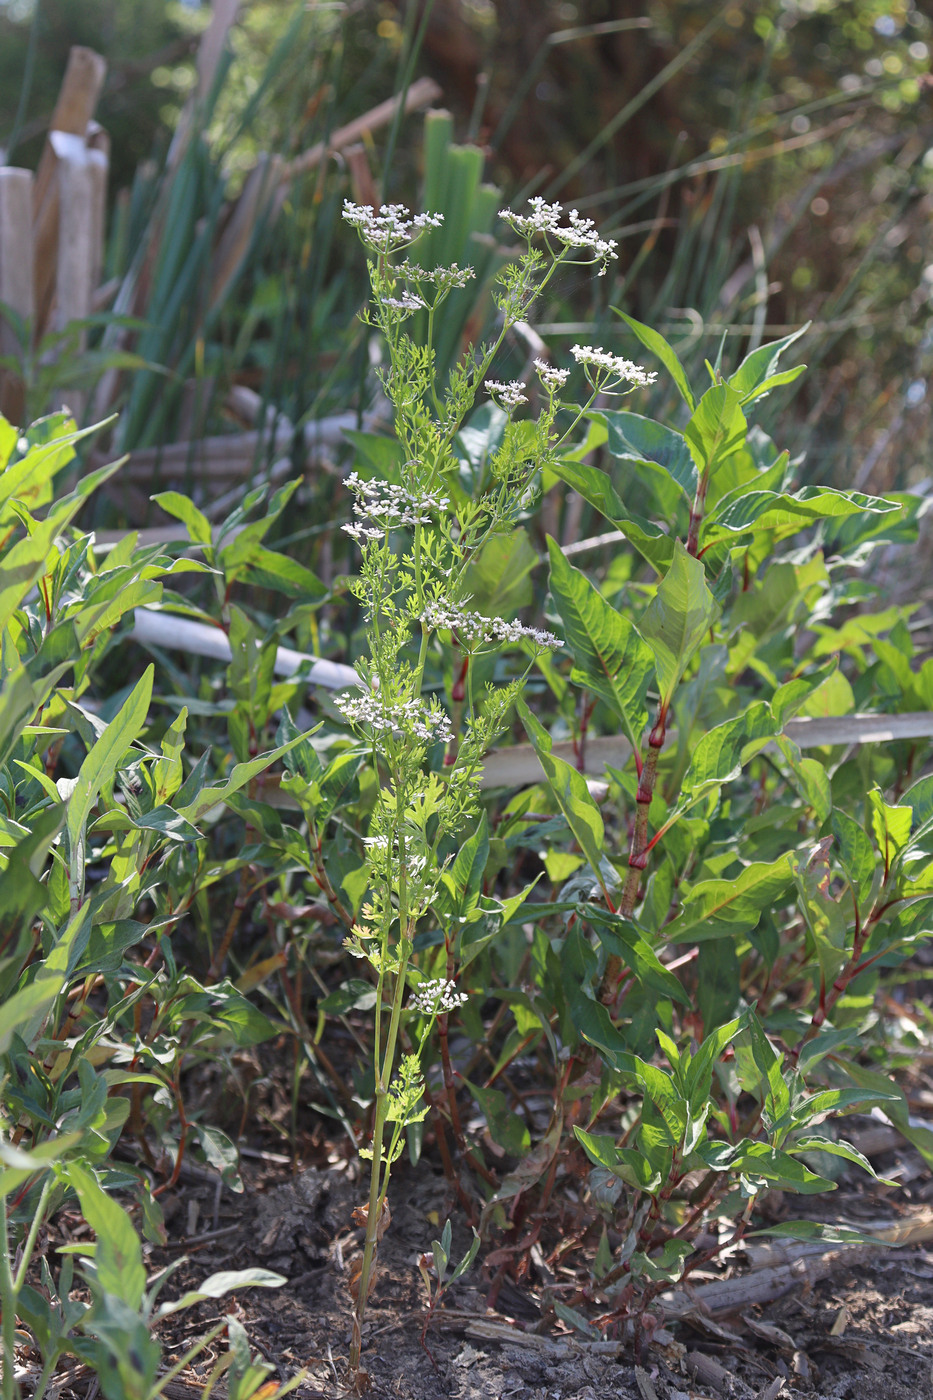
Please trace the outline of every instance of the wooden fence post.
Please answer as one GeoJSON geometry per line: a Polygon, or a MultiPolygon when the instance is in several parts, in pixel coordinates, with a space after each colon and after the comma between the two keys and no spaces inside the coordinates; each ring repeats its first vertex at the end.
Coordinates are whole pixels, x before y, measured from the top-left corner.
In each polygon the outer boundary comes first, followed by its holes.
{"type": "MultiPolygon", "coordinates": [[[[34,274],[32,228],[33,176],[29,170],[5,166],[0,168],[0,300],[21,318],[28,333],[34,314],[34,274]]],[[[21,424],[25,410],[24,380],[14,372],[0,370],[0,412],[13,423],[21,424]]],[[[17,357],[25,348],[9,321],[0,317],[0,355],[17,357]]]]}

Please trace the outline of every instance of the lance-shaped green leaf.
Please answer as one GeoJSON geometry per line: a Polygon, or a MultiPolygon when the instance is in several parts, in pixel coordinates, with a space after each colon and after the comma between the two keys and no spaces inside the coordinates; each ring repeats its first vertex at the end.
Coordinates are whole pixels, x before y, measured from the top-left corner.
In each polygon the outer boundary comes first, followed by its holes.
{"type": "MultiPolygon", "coordinates": [[[[750,1009],[747,1021],[749,1046],[758,1084],[754,1086],[761,1091],[764,1112],[771,1124],[775,1124],[790,1108],[790,1094],[781,1071],[782,1059],[773,1048],[755,1011],[750,1009]]],[[[748,1056],[741,1056],[740,1067],[744,1067],[748,1056]]],[[[747,1087],[743,1078],[739,1077],[743,1087],[747,1087]]],[[[737,1054],[741,1048],[737,1045],[737,1054]]]]}
{"type": "Polygon", "coordinates": [[[663,965],[641,931],[635,923],[597,905],[585,904],[580,909],[581,917],[596,928],[601,942],[608,952],[621,958],[631,970],[640,984],[683,1005],[690,1005],[690,1000],[676,976],[663,965]]]}
{"type": "Polygon", "coordinates": [[[876,871],[879,867],[877,857],[869,838],[858,822],[837,807],[832,813],[831,828],[838,858],[851,885],[857,901],[861,903],[863,897],[872,887],[876,871]]]}
{"type": "Polygon", "coordinates": [[[202,787],[185,806],[176,805],[177,814],[194,823],[210,809],[225,801],[228,796],[240,790],[254,777],[261,773],[298,744],[305,735],[298,735],[287,742],[249,761],[236,764],[225,782],[202,787]]]}
{"type": "Polygon", "coordinates": [[[844,492],[823,487],[807,486],[792,494],[767,491],[747,491],[714,509],[704,523],[702,538],[706,546],[728,536],[768,530],[776,532],[776,539],[782,539],[822,520],[851,516],[861,513],[882,514],[900,510],[899,503],[855,492],[844,492]]]}
{"type": "Polygon", "coordinates": [[[643,1127],[648,1126],[650,1135],[659,1134],[673,1147],[680,1147],[688,1127],[689,1105],[678,1089],[671,1075],[633,1054],[623,1054],[617,1057],[618,1066],[623,1074],[635,1080],[645,1097],[654,1107],[656,1114],[647,1113],[647,1101],[642,1110],[643,1127]]]}
{"type": "Polygon", "coordinates": [[[644,347],[657,356],[670,374],[688,407],[692,412],[696,404],[682,364],[673,349],[659,332],[614,307],[613,311],[625,322],[638,338],[644,347]]]}
{"type": "Polygon", "coordinates": [[[121,762],[145,724],[152,691],[154,668],[150,665],[100,738],[87,755],[82,765],[68,804],[67,831],[73,845],[77,843],[83,830],[89,813],[103,787],[112,781],[121,762]]]}
{"type": "Polygon", "coordinates": [[[880,789],[876,787],[868,792],[870,818],[873,834],[886,871],[890,870],[909,843],[913,819],[913,808],[908,805],[892,805],[885,802],[880,789]]]}
{"type": "Polygon", "coordinates": [[[709,1097],[714,1067],[727,1046],[746,1024],[746,1013],[710,1032],[684,1069],[685,1086],[692,1109],[697,1110],[709,1097]]]}
{"type": "Polygon", "coordinates": [[[705,392],[684,430],[684,435],[699,473],[714,473],[720,463],[744,444],[747,432],[747,423],[740,407],[740,395],[727,384],[720,383],[712,386],[705,392]]]}
{"type": "Polygon", "coordinates": [[[697,467],[683,435],[652,419],[627,411],[607,411],[600,414],[606,423],[608,431],[608,448],[615,460],[635,462],[663,471],[679,488],[688,502],[692,502],[698,483],[697,467]]]}
{"type": "Polygon", "coordinates": [[[728,381],[729,385],[738,392],[743,404],[758,398],[780,384],[791,382],[805,372],[805,366],[799,365],[789,370],[778,372],[777,367],[781,355],[810,328],[808,323],[777,341],[759,347],[748,354],[728,381]]]}
{"type": "Polygon", "coordinates": [[[847,962],[847,917],[843,909],[830,893],[829,884],[830,872],[828,859],[818,849],[807,863],[798,857],[791,857],[801,910],[813,941],[823,985],[827,989],[847,962]]]}
{"type": "Polygon", "coordinates": [[[681,915],[667,929],[668,936],[675,942],[697,942],[749,932],[757,926],[764,910],[775,905],[791,883],[793,876],[790,857],[785,855],[770,863],[753,863],[746,866],[736,878],[704,880],[694,884],[685,896],[681,915]]]}
{"type": "Polygon", "coordinates": [[[642,617],[640,632],[653,653],[663,712],[667,711],[674,692],[687,666],[705,637],[720,608],[708,588],[703,563],[688,554],[681,542],[676,540],[670,569],[658,587],[655,595],[642,617]]]}
{"type": "Polygon", "coordinates": [[[187,496],[175,491],[166,491],[153,495],[150,499],[160,506],[166,513],[178,519],[186,526],[191,542],[205,547],[205,555],[210,563],[212,556],[212,528],[209,520],[187,496]]]}
{"type": "Polygon", "coordinates": [[[558,545],[548,537],[550,561],[550,589],[564,626],[566,641],[574,656],[573,681],[588,688],[608,705],[622,722],[633,748],[638,749],[648,717],[645,696],[653,665],[652,653],[631,622],[610,606],[586,576],[568,563],[558,545]]]}
{"type": "Polygon", "coordinates": [[[129,1217],[119,1204],[103,1190],[93,1172],[77,1162],[71,1162],[66,1169],[67,1177],[79,1197],[83,1215],[95,1233],[94,1271],[100,1287],[106,1292],[124,1300],[133,1309],[140,1307],[145,1289],[146,1278],[139,1239],[129,1217]]]}
{"type": "Polygon", "coordinates": [[[739,776],[743,765],[780,729],[768,703],[759,701],[752,703],[742,715],[715,726],[704,734],[697,743],[682,785],[682,794],[695,800],[711,788],[732,780],[739,776]]]}
{"type": "Polygon", "coordinates": [[[617,1147],[613,1138],[604,1134],[592,1134],[574,1125],[574,1134],[593,1163],[604,1168],[631,1187],[652,1194],[660,1190],[662,1183],[660,1174],[653,1169],[642,1153],[634,1149],[617,1147]]]}
{"type": "Polygon", "coordinates": [[[663,1247],[655,1254],[651,1256],[642,1251],[636,1251],[631,1255],[630,1266],[631,1274],[636,1277],[644,1277],[652,1281],[678,1282],[683,1275],[685,1261],[688,1255],[692,1253],[694,1246],[688,1240],[671,1238],[665,1241],[663,1247]]]}
{"type": "Polygon", "coordinates": [[[793,1220],[751,1231],[748,1238],[764,1235],[807,1242],[816,1241],[831,1244],[878,1244],[890,1246],[891,1241],[863,1233],[849,1226],[826,1225],[810,1220],[793,1220]]]}
{"type": "Polygon", "coordinates": [[[583,774],[559,757],[551,753],[551,738],[520,698],[516,704],[522,721],[535,749],[551,790],[574,836],[608,899],[601,869],[604,841],[604,825],[600,811],[589,791],[583,774]]]}
{"type": "Polygon", "coordinates": [[[835,1189],[835,1183],[816,1174],[788,1152],[776,1149],[766,1142],[745,1139],[734,1147],[725,1144],[713,1143],[701,1149],[701,1155],[714,1170],[740,1173],[753,1178],[762,1178],[776,1188],[790,1190],[800,1194],[812,1194],[835,1189]]]}
{"type": "Polygon", "coordinates": [[[574,461],[572,457],[563,457],[550,465],[554,473],[611,522],[659,573],[669,566],[674,553],[674,540],[656,525],[630,512],[616,493],[608,476],[597,468],[574,461]]]}
{"type": "Polygon", "coordinates": [[[799,746],[792,740],[783,735],[777,738],[777,745],[788,764],[792,782],[806,805],[812,808],[820,825],[824,822],[832,810],[832,794],[830,778],[824,766],[815,759],[803,757],[799,746]]]}

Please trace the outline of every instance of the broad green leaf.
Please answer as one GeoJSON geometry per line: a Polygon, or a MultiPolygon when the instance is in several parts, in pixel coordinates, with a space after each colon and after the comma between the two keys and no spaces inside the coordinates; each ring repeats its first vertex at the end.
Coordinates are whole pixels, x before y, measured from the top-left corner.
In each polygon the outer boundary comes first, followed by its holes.
{"type": "Polygon", "coordinates": [[[37,1017],[44,1017],[65,985],[64,974],[54,976],[40,977],[6,999],[0,1007],[0,1054],[7,1053],[13,1036],[37,1017]]]}
{"type": "Polygon", "coordinates": [[[71,1162],[65,1171],[79,1198],[84,1217],[95,1233],[97,1245],[94,1255],[94,1273],[101,1288],[126,1302],[133,1310],[140,1307],[145,1289],[146,1277],[139,1238],[127,1214],[100,1185],[92,1170],[77,1162],[71,1162]]]}
{"type": "Polygon", "coordinates": [[[675,352],[659,332],[628,315],[613,306],[612,310],[625,322],[638,338],[644,347],[657,356],[670,374],[688,407],[692,412],[696,406],[684,369],[675,352]]]}
{"type": "Polygon", "coordinates": [[[593,996],[590,989],[597,965],[596,953],[581,932],[581,926],[577,924],[568,929],[560,955],[560,966],[563,977],[563,990],[572,1023],[584,1041],[600,1049],[612,1065],[627,1052],[628,1041],[623,1033],[613,1022],[606,1007],[593,996]]]}
{"type": "Polygon", "coordinates": [[[623,1075],[634,1079],[647,1097],[653,1103],[659,1114],[672,1146],[680,1147],[688,1119],[688,1104],[679,1092],[672,1076],[636,1055],[627,1054],[619,1057],[618,1064],[623,1075]]]}
{"type": "Polygon", "coordinates": [[[739,405],[740,395],[727,384],[721,383],[712,386],[705,392],[684,430],[684,435],[699,473],[713,475],[721,462],[744,444],[747,431],[747,423],[739,405]]]}
{"type": "Polygon", "coordinates": [[[463,586],[472,599],[472,606],[486,616],[510,618],[521,608],[529,605],[533,597],[532,572],[538,562],[537,554],[524,529],[518,529],[509,534],[494,534],[486,541],[475,560],[468,565],[463,586]]]}
{"type": "Polygon", "coordinates": [[[827,1113],[840,1114],[848,1112],[866,1112],[879,1103],[898,1103],[897,1095],[892,1091],[886,1093],[862,1088],[822,1089],[795,1103],[781,1126],[800,1127],[827,1113]]]}
{"type": "Polygon", "coordinates": [[[773,1148],[770,1144],[745,1139],[733,1148],[727,1147],[709,1161],[715,1169],[741,1173],[753,1178],[760,1177],[776,1188],[789,1190],[801,1194],[813,1194],[836,1189],[835,1183],[816,1174],[789,1153],[773,1148]]]}
{"type": "Polygon", "coordinates": [[[160,1319],[179,1311],[184,1310],[203,1300],[221,1298],[233,1291],[248,1287],[281,1287],[288,1282],[286,1277],[263,1268],[256,1267],[235,1271],[223,1271],[210,1275],[197,1289],[189,1291],[176,1300],[160,1305],[155,1316],[160,1319]]]}
{"type": "Polygon", "coordinates": [[[531,1138],[529,1130],[524,1120],[509,1108],[506,1095],[497,1089],[480,1087],[464,1077],[463,1082],[478,1104],[486,1119],[490,1135],[494,1141],[507,1152],[516,1157],[523,1156],[531,1147],[531,1138]]]}
{"type": "Polygon", "coordinates": [[[747,1024],[751,1042],[752,1056],[762,1078],[764,1110],[772,1124],[776,1123],[790,1106],[790,1094],[781,1072],[781,1057],[776,1053],[766,1035],[760,1019],[754,1011],[750,1011],[747,1024]]]}
{"type": "Polygon", "coordinates": [[[886,803],[880,789],[876,787],[868,792],[869,814],[874,838],[886,871],[890,870],[909,842],[914,811],[910,805],[891,805],[886,803]]]}
{"type": "Polygon", "coordinates": [[[487,815],[484,810],[475,831],[462,845],[452,865],[444,875],[444,882],[449,888],[458,908],[462,911],[472,908],[476,903],[482,890],[483,876],[489,856],[490,847],[487,815]]]}
{"type": "Polygon", "coordinates": [[[779,538],[784,538],[822,520],[850,516],[863,512],[881,514],[899,509],[895,502],[854,492],[845,492],[809,485],[792,494],[763,491],[747,491],[723,506],[718,507],[704,523],[702,538],[706,545],[730,535],[774,530],[779,538]]]}
{"type": "Polygon", "coordinates": [[[740,716],[715,726],[704,733],[695,746],[689,767],[682,783],[682,794],[693,795],[736,778],[741,772],[743,763],[778,731],[779,727],[768,704],[760,701],[752,703],[740,716]],[[744,752],[748,745],[753,746],[749,755],[744,752]]]}
{"type": "Polygon", "coordinates": [[[255,541],[249,551],[238,560],[236,566],[236,577],[241,581],[272,589],[294,599],[316,599],[324,597],[327,593],[325,585],[313,572],[289,556],[267,548],[255,541]]]}
{"type": "MultiPolygon", "coordinates": [[[[860,825],[844,811],[837,808],[832,811],[831,827],[839,860],[852,886],[857,901],[861,901],[864,894],[871,889],[877,865],[877,858],[870,840],[860,825]]],[[[905,793],[905,805],[909,795],[905,793]]]]}
{"type": "Polygon", "coordinates": [[[564,457],[551,464],[554,473],[611,522],[658,572],[662,573],[670,564],[674,551],[674,540],[655,524],[629,512],[615,491],[608,476],[598,468],[576,462],[570,457],[564,457]]]}
{"type": "Polygon", "coordinates": [[[520,698],[517,703],[518,712],[535,749],[551,790],[593,872],[608,898],[601,868],[605,836],[603,820],[599,808],[590,794],[583,774],[559,757],[551,753],[551,738],[520,698]]]}
{"type": "Polygon", "coordinates": [[[790,769],[791,781],[806,805],[813,809],[817,821],[821,826],[832,810],[832,793],[830,777],[825,767],[816,759],[802,756],[799,746],[783,734],[775,740],[790,769]]]}
{"type": "Polygon", "coordinates": [[[640,984],[683,1005],[690,1005],[690,1000],[676,976],[663,965],[637,925],[598,905],[585,904],[580,907],[580,916],[596,928],[601,942],[608,952],[621,958],[631,970],[640,984]]]}
{"type": "Polygon", "coordinates": [[[662,709],[666,713],[674,692],[686,668],[718,614],[719,609],[707,585],[703,563],[687,554],[682,544],[676,540],[670,569],[659,585],[655,595],[642,617],[640,631],[654,656],[662,709]]]}
{"type": "Polygon", "coordinates": [[[794,877],[790,855],[785,855],[770,863],[752,863],[744,867],[736,877],[729,879],[715,879],[700,881],[691,887],[684,899],[681,915],[669,926],[668,933],[674,942],[696,942],[748,932],[756,927],[764,910],[777,906],[794,877]]]}
{"type": "Polygon", "coordinates": [[[604,1168],[633,1188],[652,1194],[656,1193],[663,1185],[660,1175],[654,1171],[643,1155],[634,1149],[617,1147],[613,1138],[603,1134],[590,1134],[574,1124],[574,1134],[593,1163],[604,1168]]]}
{"type": "Polygon", "coordinates": [[[830,892],[830,870],[828,860],[818,849],[808,861],[796,856],[790,857],[798,890],[799,903],[814,944],[823,986],[828,988],[846,963],[848,927],[847,914],[830,892]]]}
{"type": "Polygon", "coordinates": [[[745,1025],[745,1015],[734,1019],[707,1035],[694,1055],[686,1072],[686,1085],[691,1107],[696,1108],[708,1098],[710,1091],[714,1066],[727,1046],[745,1025]]]}
{"type": "Polygon", "coordinates": [[[145,724],[152,692],[154,667],[150,665],[104,733],[84,759],[76,783],[69,800],[66,827],[73,846],[77,843],[84,829],[87,818],[102,788],[112,782],[118,767],[145,724]]]}
{"type": "Polygon", "coordinates": [[[622,722],[633,748],[638,750],[648,717],[645,695],[652,668],[652,653],[630,621],[610,606],[586,576],[569,564],[556,542],[549,537],[550,589],[558,612],[563,622],[566,640],[574,656],[573,682],[588,688],[610,707],[622,722]]]}
{"type": "Polygon", "coordinates": [[[694,1245],[686,1239],[667,1239],[659,1252],[651,1256],[641,1251],[633,1252],[630,1261],[630,1269],[633,1276],[647,1278],[653,1281],[665,1281],[673,1283],[679,1281],[683,1274],[686,1257],[693,1252],[694,1245]]]}
{"type": "Polygon", "coordinates": [[[743,403],[759,397],[777,382],[789,382],[782,376],[787,373],[794,378],[805,371],[806,366],[798,366],[789,371],[783,372],[781,379],[776,379],[777,365],[782,354],[809,329],[809,322],[788,335],[774,342],[759,347],[748,354],[727,382],[737,391],[743,403]]]}
{"type": "Polygon", "coordinates": [[[154,495],[150,498],[168,514],[178,519],[186,526],[191,542],[208,547],[206,552],[211,550],[212,542],[212,530],[209,520],[187,496],[175,491],[165,491],[154,495]]]}
{"type": "Polygon", "coordinates": [[[822,1152],[845,1159],[856,1164],[884,1185],[894,1186],[897,1184],[877,1175],[868,1159],[851,1144],[841,1139],[830,1139],[818,1134],[811,1134],[794,1140],[793,1152],[822,1152]]]}
{"type": "Polygon", "coordinates": [[[662,469],[677,485],[691,505],[695,495],[698,482],[697,468],[683,435],[651,419],[626,411],[606,411],[601,414],[608,427],[608,450],[619,461],[643,462],[662,469]]]}

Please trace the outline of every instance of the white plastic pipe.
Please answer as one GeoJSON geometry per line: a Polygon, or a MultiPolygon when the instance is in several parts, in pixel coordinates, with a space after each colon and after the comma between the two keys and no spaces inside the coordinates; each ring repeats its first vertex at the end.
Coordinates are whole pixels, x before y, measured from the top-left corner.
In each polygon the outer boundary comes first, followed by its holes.
{"type": "MultiPolygon", "coordinates": [[[[222,661],[229,662],[232,656],[229,640],[220,627],[213,627],[154,608],[137,608],[135,612],[135,624],[130,636],[141,644],[165,647],[222,661]]],[[[274,668],[277,675],[291,676],[306,667],[308,683],[335,690],[359,685],[358,675],[352,667],[322,659],[285,647],[278,647],[274,668]]]]}

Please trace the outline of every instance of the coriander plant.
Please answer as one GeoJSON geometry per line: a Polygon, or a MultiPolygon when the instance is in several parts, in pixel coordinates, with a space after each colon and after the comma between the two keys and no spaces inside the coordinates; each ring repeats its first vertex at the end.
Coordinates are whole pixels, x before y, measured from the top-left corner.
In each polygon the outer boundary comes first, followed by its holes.
{"type": "Polygon", "coordinates": [[[344,217],[356,227],[367,250],[374,302],[363,318],[383,337],[389,353],[382,384],[392,407],[399,452],[389,480],[349,478],[356,520],[345,528],[361,547],[361,565],[352,586],[366,617],[368,656],[358,667],[362,694],[339,697],[337,706],[364,743],[379,784],[367,836],[368,892],[348,946],[371,965],[375,979],[375,1108],[371,1144],[361,1151],[371,1162],[369,1200],[356,1216],[367,1227],[363,1255],[351,1285],[356,1304],[349,1365],[359,1374],[363,1320],[372,1284],[377,1246],[390,1220],[387,1196],[391,1170],[403,1147],[403,1136],[428,1112],[420,1054],[437,1024],[451,1121],[457,1123],[446,1035],[447,1018],[462,1002],[456,971],[516,913],[528,890],[505,903],[481,894],[485,826],[476,787],[484,756],[503,728],[538,655],[559,645],[556,635],[471,608],[471,569],[497,537],[512,531],[534,502],[541,473],[599,394],[647,384],[653,376],[624,359],[580,346],[573,351],[589,382],[590,398],[562,432],[556,424],[566,372],[537,361],[539,407],[535,418],[518,423],[513,414],[528,398],[526,383],[494,380],[489,373],[506,337],[565,264],[591,265],[604,274],[616,245],[599,237],[591,221],[535,198],[528,213],[501,212],[523,246],[499,277],[496,300],[500,321],[496,338],[465,355],[442,390],[436,383],[433,340],[445,299],[473,274],[458,266],[425,270],[400,255],[440,218],[394,205],[377,210],[346,203],[344,217]],[[500,446],[492,453],[488,481],[470,493],[462,486],[454,440],[484,387],[508,417],[500,446]],[[450,711],[425,690],[426,662],[440,640],[457,656],[450,711]],[[479,661],[506,647],[520,658],[509,676],[482,684],[475,679],[479,661]],[[427,343],[417,344],[406,332],[406,319],[417,311],[427,311],[427,343]],[[439,927],[441,939],[415,953],[418,929],[429,921],[439,927]]]}

